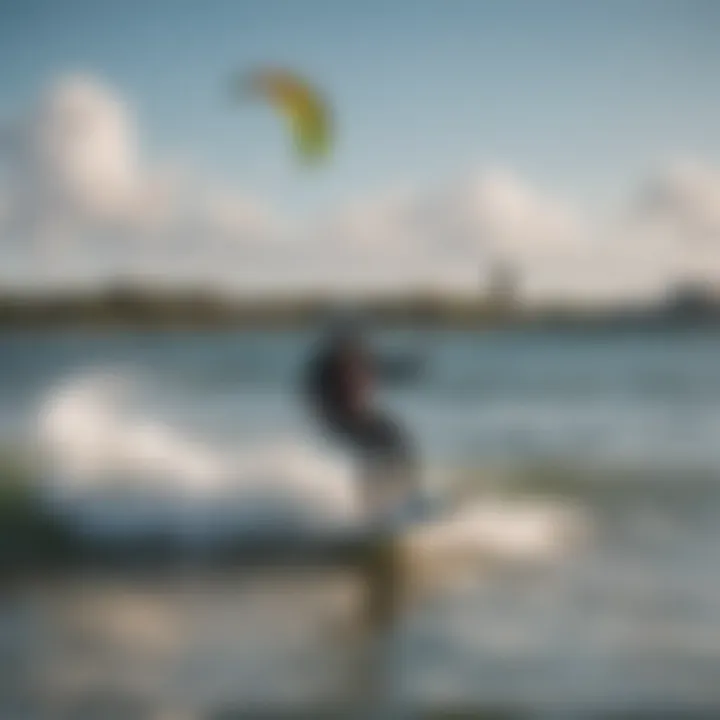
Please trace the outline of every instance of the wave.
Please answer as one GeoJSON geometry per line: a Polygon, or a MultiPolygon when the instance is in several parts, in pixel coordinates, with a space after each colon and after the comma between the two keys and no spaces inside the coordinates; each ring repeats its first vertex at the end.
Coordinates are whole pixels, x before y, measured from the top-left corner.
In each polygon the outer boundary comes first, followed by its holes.
{"type": "MultiPolygon", "coordinates": [[[[330,446],[302,437],[283,437],[226,446],[183,430],[164,416],[162,408],[153,406],[152,379],[143,380],[123,370],[93,369],[62,380],[44,396],[39,410],[37,432],[45,465],[40,488],[43,502],[89,535],[128,538],[157,533],[185,540],[212,540],[242,534],[299,532],[313,534],[334,533],[357,529],[363,521],[352,462],[330,446]]],[[[578,524],[578,514],[571,515],[568,504],[495,498],[469,502],[414,535],[425,553],[430,548],[462,547],[471,552],[511,557],[541,555],[555,552],[566,530],[578,524]]],[[[442,472],[430,480],[438,492],[442,490],[442,472]]]]}
{"type": "Polygon", "coordinates": [[[159,411],[143,406],[143,383],[119,371],[88,372],[65,380],[47,394],[39,413],[38,435],[47,467],[42,487],[44,496],[63,511],[74,515],[76,520],[96,531],[129,532],[173,526],[178,530],[223,532],[236,525],[299,522],[310,524],[333,524],[346,522],[356,515],[358,506],[350,465],[337,455],[291,439],[280,439],[249,447],[224,447],[193,437],[172,426],[159,411]]]}

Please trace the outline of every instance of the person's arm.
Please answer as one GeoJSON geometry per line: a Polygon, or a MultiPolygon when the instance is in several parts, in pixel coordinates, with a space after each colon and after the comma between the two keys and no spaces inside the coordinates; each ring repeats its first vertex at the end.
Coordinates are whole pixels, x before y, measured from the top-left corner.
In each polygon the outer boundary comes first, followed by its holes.
{"type": "Polygon", "coordinates": [[[376,375],[380,380],[393,383],[400,382],[405,382],[415,380],[422,372],[424,365],[423,359],[415,355],[406,354],[404,355],[397,354],[395,355],[379,355],[374,358],[374,367],[376,375]]]}

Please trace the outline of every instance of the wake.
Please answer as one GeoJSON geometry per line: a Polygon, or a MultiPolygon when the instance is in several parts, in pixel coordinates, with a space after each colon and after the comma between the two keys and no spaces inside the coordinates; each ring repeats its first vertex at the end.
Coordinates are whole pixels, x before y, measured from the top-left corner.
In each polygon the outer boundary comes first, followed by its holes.
{"type": "MultiPolygon", "coordinates": [[[[146,383],[126,372],[94,369],[63,379],[46,394],[39,409],[37,430],[45,466],[41,487],[43,500],[81,531],[93,536],[131,539],[157,533],[180,540],[212,541],[262,532],[269,536],[294,533],[329,539],[365,528],[352,463],[333,449],[300,437],[279,438],[230,447],[181,431],[159,406],[149,403],[146,383]]],[[[457,508],[438,511],[422,522],[405,521],[399,535],[413,557],[492,558],[510,560],[538,560],[560,556],[588,527],[587,517],[576,508],[546,500],[493,497],[469,502],[457,508]]]]}

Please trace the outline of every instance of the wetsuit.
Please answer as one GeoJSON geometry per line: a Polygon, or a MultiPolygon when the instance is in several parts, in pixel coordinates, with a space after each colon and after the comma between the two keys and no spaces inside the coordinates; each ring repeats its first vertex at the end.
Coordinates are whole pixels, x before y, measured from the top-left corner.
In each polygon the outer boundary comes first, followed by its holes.
{"type": "Polygon", "coordinates": [[[368,468],[391,465],[401,469],[406,476],[413,474],[415,458],[408,439],[397,423],[373,406],[372,392],[374,383],[379,377],[391,379],[402,376],[408,368],[405,364],[372,357],[358,341],[331,341],[311,361],[306,381],[306,391],[321,421],[330,433],[349,444],[368,468]]]}
{"type": "MultiPolygon", "coordinates": [[[[372,357],[356,338],[336,337],[326,344],[311,361],[305,378],[306,390],[313,408],[327,431],[349,445],[359,456],[364,477],[362,492],[366,509],[372,515],[392,508],[398,500],[402,503],[419,486],[416,458],[407,437],[398,424],[376,408],[373,402],[372,391],[376,378],[401,379],[415,368],[403,361],[391,361],[372,357]]],[[[403,598],[402,588],[403,576],[394,543],[385,543],[383,534],[378,534],[378,544],[371,546],[361,557],[366,579],[366,596],[364,614],[368,627],[367,637],[370,643],[367,651],[366,664],[361,674],[364,679],[361,689],[364,694],[375,692],[373,686],[384,678],[375,676],[378,671],[376,643],[381,642],[394,620],[403,598]]]]}

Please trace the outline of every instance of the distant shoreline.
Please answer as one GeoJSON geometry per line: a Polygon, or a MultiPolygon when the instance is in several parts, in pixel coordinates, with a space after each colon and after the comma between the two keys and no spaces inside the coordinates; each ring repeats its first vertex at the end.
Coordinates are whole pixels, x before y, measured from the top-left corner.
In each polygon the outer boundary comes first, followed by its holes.
{"type": "MultiPolygon", "coordinates": [[[[332,299],[305,295],[281,298],[237,299],[199,291],[160,291],[118,287],[90,293],[49,293],[41,295],[0,294],[0,331],[29,329],[34,330],[72,329],[92,331],[115,330],[177,330],[181,331],[263,329],[301,329],[315,325],[329,314],[334,306],[332,299]]],[[[612,309],[593,309],[569,305],[527,306],[517,303],[502,303],[489,298],[461,298],[417,293],[400,297],[368,299],[358,304],[358,309],[380,326],[462,329],[544,328],[553,329],[649,330],[691,326],[720,327],[720,304],[695,298],[691,301],[671,299],[653,305],[616,307],[612,309]]]]}

